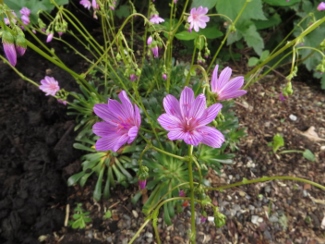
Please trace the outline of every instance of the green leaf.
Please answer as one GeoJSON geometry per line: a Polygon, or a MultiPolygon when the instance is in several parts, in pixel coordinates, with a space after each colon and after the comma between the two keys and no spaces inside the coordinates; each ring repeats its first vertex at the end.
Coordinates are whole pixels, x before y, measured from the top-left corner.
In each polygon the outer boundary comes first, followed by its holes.
{"type": "Polygon", "coordinates": [[[80,143],[74,143],[73,146],[75,149],[87,151],[91,152],[95,152],[96,150],[92,148],[91,148],[88,146],[86,146],[80,143]]]}
{"type": "Polygon", "coordinates": [[[223,32],[222,32],[219,30],[215,28],[217,27],[213,26],[213,27],[209,27],[202,29],[201,28],[199,32],[198,33],[198,34],[203,35],[208,39],[215,39],[219,37],[223,36],[223,32]]]}
{"type": "Polygon", "coordinates": [[[303,157],[307,159],[308,160],[312,161],[313,163],[315,160],[315,156],[314,155],[310,150],[306,149],[303,153],[303,157]]]}
{"type": "Polygon", "coordinates": [[[103,218],[106,219],[110,219],[112,216],[112,212],[109,210],[107,210],[104,215],[103,218]]]}
{"type": "MultiPolygon", "coordinates": [[[[219,14],[223,14],[227,16],[233,20],[235,20],[238,15],[240,12],[246,1],[247,0],[218,0],[216,6],[217,11],[219,14]]],[[[266,18],[263,11],[262,4],[261,0],[251,0],[247,5],[242,14],[240,17],[240,20],[246,20],[250,19],[259,20],[266,20],[266,18]]]]}
{"type": "Polygon", "coordinates": [[[237,28],[237,29],[242,35],[248,46],[253,48],[255,52],[259,55],[261,55],[264,47],[264,43],[263,40],[260,35],[257,31],[255,25],[250,21],[244,21],[239,24],[237,28]]]}
{"type": "Polygon", "coordinates": [[[216,4],[218,0],[193,0],[191,7],[192,8],[196,7],[194,8],[196,8],[200,6],[207,7],[209,9],[213,8],[216,4]]]}
{"type": "Polygon", "coordinates": [[[101,199],[102,191],[102,183],[103,183],[102,181],[104,173],[104,172],[103,168],[100,172],[93,194],[93,198],[97,201],[99,201],[101,199]]]}
{"type": "Polygon", "coordinates": [[[268,50],[264,50],[262,53],[260,58],[262,62],[263,61],[267,59],[265,58],[268,58],[270,53],[268,50]]]}
{"type": "Polygon", "coordinates": [[[114,11],[117,17],[120,18],[124,18],[128,17],[131,13],[128,5],[124,4],[122,5],[121,5],[118,9],[114,11]]]}
{"type": "Polygon", "coordinates": [[[214,27],[208,27],[204,29],[200,29],[199,33],[194,31],[190,32],[186,30],[180,32],[176,34],[175,35],[176,38],[180,40],[186,41],[193,40],[198,37],[198,36],[203,35],[208,39],[215,39],[219,37],[223,36],[223,33],[214,27]]]}
{"type": "Polygon", "coordinates": [[[274,135],[272,144],[273,152],[276,153],[276,152],[280,147],[284,146],[284,140],[282,136],[283,135],[281,135],[277,133],[277,134],[274,135]]]}
{"type": "Polygon", "coordinates": [[[258,64],[259,60],[259,59],[255,57],[250,57],[252,58],[249,58],[248,62],[248,66],[251,67],[252,67],[258,64]]]}
{"type": "Polygon", "coordinates": [[[276,13],[268,19],[266,20],[253,20],[254,23],[257,29],[257,30],[261,30],[276,26],[281,23],[281,18],[279,14],[276,13]]]}
{"type": "Polygon", "coordinates": [[[291,6],[293,5],[301,2],[301,0],[292,0],[288,1],[284,0],[264,0],[262,1],[272,6],[291,6]]]}
{"type": "Polygon", "coordinates": [[[67,182],[68,186],[71,186],[77,183],[81,177],[86,173],[82,171],[83,172],[80,172],[69,177],[68,181],[67,182]]]}

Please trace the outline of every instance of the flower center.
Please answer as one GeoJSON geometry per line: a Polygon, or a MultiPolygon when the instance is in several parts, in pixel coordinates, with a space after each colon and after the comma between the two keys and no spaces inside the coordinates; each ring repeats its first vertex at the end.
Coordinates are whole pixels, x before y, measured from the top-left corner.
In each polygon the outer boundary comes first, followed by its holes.
{"type": "Polygon", "coordinates": [[[188,118],[189,117],[185,117],[183,123],[183,130],[184,132],[188,132],[190,133],[196,128],[197,124],[196,119],[192,117],[188,118]]]}

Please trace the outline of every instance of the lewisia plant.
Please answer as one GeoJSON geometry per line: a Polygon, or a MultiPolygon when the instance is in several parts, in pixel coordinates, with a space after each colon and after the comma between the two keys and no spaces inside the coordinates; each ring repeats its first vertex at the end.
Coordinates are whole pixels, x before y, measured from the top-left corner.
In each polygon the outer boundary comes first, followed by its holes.
{"type": "MultiPolygon", "coordinates": [[[[233,75],[233,70],[229,67],[219,70],[222,64],[216,52],[207,70],[201,64],[209,61],[206,57],[210,55],[208,36],[208,25],[212,26],[218,21],[210,22],[211,18],[220,18],[219,14],[209,14],[209,8],[201,6],[189,9],[189,0],[183,5],[176,1],[170,1],[170,8],[172,12],[168,15],[156,9],[154,1],[150,1],[145,14],[136,12],[136,4],[131,6],[132,11],[116,26],[115,17],[123,18],[115,10],[116,0],[79,0],[80,5],[94,22],[98,18],[102,24],[103,38],[96,38],[63,6],[57,6],[57,12],[50,23],[46,24],[39,17],[38,26],[32,25],[35,14],[23,7],[17,17],[12,14],[8,14],[6,29],[2,33],[2,41],[6,58],[2,58],[13,66],[17,64],[17,57],[24,54],[27,48],[22,32],[27,30],[32,37],[42,36],[42,40],[37,39],[37,43],[48,42],[43,45],[34,45],[29,41],[30,49],[35,50],[71,75],[76,81],[81,91],[66,91],[59,86],[67,87],[62,79],[58,81],[53,77],[46,76],[36,84],[46,96],[50,96],[67,105],[69,114],[76,116],[78,134],[74,147],[86,152],[82,158],[82,171],[71,176],[68,181],[69,186],[79,183],[83,187],[93,174],[97,176],[93,197],[97,201],[110,196],[110,191],[119,184],[125,187],[136,186],[132,198],[133,204],[143,197],[143,213],[147,215],[147,221],[140,228],[139,233],[152,220],[157,239],[159,239],[157,220],[160,213],[167,224],[171,224],[174,217],[186,208],[191,208],[191,243],[195,242],[196,223],[205,221],[207,211],[213,213],[216,227],[222,226],[225,222],[224,216],[212,202],[208,194],[211,188],[207,179],[208,173],[220,172],[223,163],[232,164],[236,148],[236,144],[244,133],[239,127],[238,119],[231,109],[233,100],[248,93],[243,89],[244,77],[233,75]],[[68,68],[52,48],[52,41],[68,44],[68,50],[78,54],[88,65],[79,73],[68,68]],[[174,51],[179,49],[173,42],[175,38],[183,38],[194,43],[195,49],[190,63],[175,59],[174,51]],[[88,50],[85,55],[61,35],[66,32],[88,50]],[[69,22],[73,22],[73,32],[69,22]],[[99,44],[98,39],[105,40],[99,44]],[[33,35],[35,29],[38,35],[33,35]],[[216,65],[216,59],[221,65],[216,65]]],[[[318,9],[323,11],[323,4],[318,9]]],[[[51,14],[44,15],[51,19],[51,14]]],[[[234,20],[230,26],[235,26],[234,20]]]]}

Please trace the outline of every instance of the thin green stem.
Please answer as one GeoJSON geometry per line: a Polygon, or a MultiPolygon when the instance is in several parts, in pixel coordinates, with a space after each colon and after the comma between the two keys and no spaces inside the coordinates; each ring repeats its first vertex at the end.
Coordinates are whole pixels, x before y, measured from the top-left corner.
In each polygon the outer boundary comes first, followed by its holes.
{"type": "Polygon", "coordinates": [[[144,228],[150,221],[150,219],[147,219],[141,226],[132,238],[128,243],[131,244],[137,239],[141,232],[144,228]]]}
{"type": "Polygon", "coordinates": [[[236,17],[237,18],[233,21],[228,29],[226,34],[221,43],[218,49],[214,55],[207,70],[207,73],[209,73],[212,67],[213,66],[216,59],[225,43],[228,38],[228,37],[232,30],[230,27],[235,26],[237,22],[241,16],[250,0],[246,0],[243,6],[240,11],[236,17]]]}
{"type": "Polygon", "coordinates": [[[279,154],[294,153],[304,153],[304,151],[300,150],[284,150],[278,153],[279,154]]]}
{"type": "Polygon", "coordinates": [[[188,165],[189,177],[190,195],[190,199],[191,217],[191,228],[190,241],[191,243],[195,243],[196,235],[196,230],[195,211],[195,206],[194,201],[195,203],[194,194],[194,185],[192,163],[193,159],[192,158],[193,150],[193,146],[191,145],[189,145],[188,152],[188,158],[189,156],[188,165]]]}
{"type": "MultiPolygon", "coordinates": [[[[245,75],[245,79],[246,79],[257,72],[260,69],[268,63],[279,55],[283,53],[286,49],[295,45],[304,37],[313,31],[319,26],[323,23],[325,22],[325,17],[323,17],[315,22],[305,30],[297,37],[293,40],[289,42],[287,42],[287,44],[271,55],[261,63],[254,68],[245,75]]],[[[256,82],[256,79],[251,79],[250,81],[245,84],[244,89],[248,89],[246,88],[255,82],[256,82]]]]}
{"type": "Polygon", "coordinates": [[[168,152],[156,147],[151,145],[150,147],[155,150],[164,154],[170,156],[174,158],[176,158],[183,161],[187,160],[185,157],[179,156],[168,152]]]}
{"type": "Polygon", "coordinates": [[[288,180],[301,182],[309,184],[313,186],[321,189],[325,191],[325,186],[323,186],[319,184],[309,180],[303,178],[290,176],[274,176],[266,177],[268,176],[263,176],[263,177],[251,180],[244,179],[243,181],[238,182],[222,186],[216,187],[208,187],[207,190],[214,191],[223,191],[223,190],[231,188],[240,186],[245,185],[251,184],[264,182],[274,180],[288,180]]]}

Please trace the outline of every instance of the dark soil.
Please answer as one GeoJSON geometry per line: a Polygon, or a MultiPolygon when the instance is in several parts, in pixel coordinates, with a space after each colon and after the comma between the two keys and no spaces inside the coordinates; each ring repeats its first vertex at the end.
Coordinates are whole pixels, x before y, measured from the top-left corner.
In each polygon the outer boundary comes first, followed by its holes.
{"type": "MultiPolygon", "coordinates": [[[[80,157],[80,152],[73,149],[72,145],[74,141],[74,118],[66,116],[66,107],[50,97],[46,97],[39,89],[18,77],[10,67],[1,62],[0,67],[0,162],[0,243],[37,243],[38,236],[50,233],[61,228],[65,215],[65,206],[67,199],[67,186],[66,181],[68,176],[64,174],[64,167],[73,163],[80,157]]],[[[36,81],[40,81],[47,74],[56,78],[64,88],[71,89],[72,79],[68,75],[41,59],[28,49],[25,56],[19,59],[17,67],[23,74],[36,81]]],[[[67,53],[62,53],[69,65],[79,70],[76,59],[67,53]]]]}
{"type": "MultiPolygon", "coordinates": [[[[130,202],[130,197],[138,189],[134,186],[129,189],[120,188],[114,191],[110,199],[99,203],[92,201],[93,180],[83,189],[78,186],[68,188],[66,183],[69,176],[80,169],[80,152],[73,149],[72,145],[74,141],[74,119],[66,115],[66,107],[58,103],[21,79],[8,67],[1,63],[0,68],[0,214],[0,243],[38,243],[41,239],[46,243],[124,243],[130,240],[143,222],[145,217],[141,214],[141,203],[134,207],[130,202]],[[83,207],[91,213],[92,221],[85,230],[74,230],[63,225],[66,215],[71,217],[73,209],[78,202],[83,203],[83,207]],[[107,209],[113,210],[113,218],[106,220],[102,218],[107,209]]],[[[318,84],[294,83],[294,95],[282,103],[278,98],[283,78],[274,76],[250,87],[248,94],[236,101],[236,110],[242,127],[246,129],[247,135],[242,141],[237,152],[234,165],[226,165],[219,176],[213,171],[208,175],[213,186],[240,181],[244,178],[252,179],[268,175],[288,175],[301,177],[325,185],[325,142],[302,134],[313,125],[319,137],[325,139],[325,95],[318,84]],[[275,133],[281,133],[285,140],[285,149],[310,149],[316,156],[316,162],[311,162],[296,153],[274,155],[268,145],[275,133]],[[296,120],[292,120],[290,115],[296,116],[296,120]]],[[[211,192],[213,201],[227,217],[227,225],[217,230],[212,222],[198,225],[198,243],[325,243],[325,233],[321,226],[325,214],[324,192],[307,184],[284,181],[276,181],[256,184],[220,192],[211,192]]],[[[17,67],[25,75],[39,82],[47,74],[54,76],[66,90],[75,89],[73,79],[68,75],[38,57],[28,50],[25,56],[18,61],[17,67]]],[[[177,218],[174,225],[167,227],[158,219],[163,243],[187,243],[189,218],[187,209],[177,218]]],[[[81,71],[82,66],[75,57],[63,52],[61,55],[71,68],[77,72],[81,71]]],[[[136,243],[154,243],[152,227],[147,226],[136,243]]],[[[56,52],[63,51],[57,48],[56,52]]]]}

